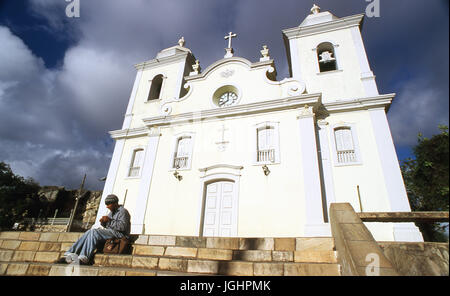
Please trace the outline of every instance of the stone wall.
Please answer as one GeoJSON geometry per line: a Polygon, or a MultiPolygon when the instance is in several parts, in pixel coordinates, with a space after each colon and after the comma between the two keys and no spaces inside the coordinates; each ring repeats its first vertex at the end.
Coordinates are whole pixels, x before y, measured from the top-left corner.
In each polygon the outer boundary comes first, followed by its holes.
{"type": "MultiPolygon", "coordinates": [[[[43,205],[44,205],[40,212],[38,221],[54,218],[56,212],[56,218],[69,218],[71,213],[75,206],[76,199],[79,195],[79,190],[67,190],[63,187],[51,186],[43,186],[39,192],[39,197],[43,205]]],[[[84,231],[92,226],[95,222],[96,216],[103,191],[84,191],[82,193],[78,203],[71,231],[84,231]]],[[[26,223],[19,226],[19,228],[23,230],[43,232],[64,232],[66,228],[66,225],[50,225],[38,222],[32,225],[26,223]]],[[[38,217],[31,217],[35,219],[38,217]]]]}
{"type": "Polygon", "coordinates": [[[90,191],[89,197],[87,198],[83,209],[80,208],[82,219],[83,224],[86,224],[85,223],[90,225],[94,224],[101,199],[102,195],[102,191],[90,191]]]}
{"type": "Polygon", "coordinates": [[[449,243],[421,242],[378,242],[385,255],[390,261],[401,275],[408,276],[449,276],[449,243]]]}

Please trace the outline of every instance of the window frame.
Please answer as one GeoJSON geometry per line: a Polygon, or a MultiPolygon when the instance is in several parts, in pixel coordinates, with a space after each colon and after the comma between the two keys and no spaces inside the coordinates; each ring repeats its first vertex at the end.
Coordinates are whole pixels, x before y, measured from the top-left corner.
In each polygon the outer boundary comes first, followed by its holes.
{"type": "Polygon", "coordinates": [[[164,88],[165,82],[167,77],[163,73],[159,73],[155,75],[154,75],[152,79],[149,80],[149,88],[147,94],[146,103],[155,102],[161,100],[164,88]],[[161,76],[161,86],[158,97],[156,98],[150,99],[150,95],[152,91],[152,87],[154,86],[154,79],[159,76],[161,76]]]}
{"type": "Polygon", "coordinates": [[[346,123],[340,123],[332,125],[330,132],[331,141],[332,145],[333,162],[334,166],[344,166],[361,165],[362,161],[359,142],[357,133],[356,124],[352,123],[346,123]],[[354,151],[356,160],[351,162],[347,162],[343,163],[338,161],[338,151],[336,145],[335,132],[339,129],[349,129],[351,133],[353,144],[354,151]]]}
{"type": "Polygon", "coordinates": [[[169,167],[169,171],[176,171],[174,170],[181,171],[190,170],[192,165],[193,151],[195,140],[195,133],[191,132],[185,132],[174,135],[172,142],[172,147],[171,151],[169,167]],[[178,169],[174,167],[175,155],[177,153],[179,140],[190,136],[191,140],[190,146],[188,150],[188,158],[186,167],[180,168],[178,168],[178,169]]]}
{"type": "Polygon", "coordinates": [[[144,165],[145,165],[145,161],[146,151],[145,147],[141,145],[137,146],[132,147],[130,155],[125,179],[137,179],[141,178],[144,165]],[[141,150],[143,151],[142,154],[141,166],[139,167],[139,171],[137,175],[135,176],[130,176],[131,169],[135,167],[132,167],[133,164],[135,159],[135,155],[136,151],[138,151],[141,150]]]}
{"type": "Polygon", "coordinates": [[[281,161],[280,156],[280,143],[279,126],[279,122],[265,121],[267,122],[262,122],[254,125],[252,129],[252,145],[253,161],[253,165],[263,165],[276,164],[280,164],[281,161]],[[273,138],[274,140],[273,147],[274,145],[274,161],[258,161],[258,157],[259,149],[258,144],[259,130],[263,129],[268,127],[273,128],[274,130],[273,138]]]}
{"type": "Polygon", "coordinates": [[[322,74],[341,72],[343,71],[342,64],[340,59],[339,50],[339,44],[336,43],[330,40],[320,40],[322,41],[318,42],[316,47],[312,49],[314,51],[316,63],[315,62],[316,67],[317,75],[324,75],[322,74]],[[319,57],[318,52],[319,54],[319,48],[322,44],[326,44],[326,43],[330,44],[333,50],[333,56],[335,59],[336,69],[334,70],[327,71],[321,72],[320,69],[319,57]]]}

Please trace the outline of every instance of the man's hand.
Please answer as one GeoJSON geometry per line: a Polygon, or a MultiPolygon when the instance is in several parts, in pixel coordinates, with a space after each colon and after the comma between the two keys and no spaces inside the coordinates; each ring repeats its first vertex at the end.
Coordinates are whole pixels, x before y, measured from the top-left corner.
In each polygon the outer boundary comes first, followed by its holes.
{"type": "Polygon", "coordinates": [[[101,223],[106,223],[111,220],[110,219],[108,216],[102,216],[99,221],[101,223]]]}

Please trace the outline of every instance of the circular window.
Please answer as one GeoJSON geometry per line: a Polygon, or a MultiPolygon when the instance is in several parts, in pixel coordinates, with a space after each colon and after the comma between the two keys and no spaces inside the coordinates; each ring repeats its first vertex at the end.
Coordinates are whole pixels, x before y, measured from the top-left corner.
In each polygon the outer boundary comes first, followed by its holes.
{"type": "Polygon", "coordinates": [[[226,86],[221,87],[214,92],[213,97],[213,102],[216,106],[220,107],[224,107],[231,106],[237,103],[237,102],[239,98],[239,90],[234,86],[230,85],[226,85],[226,86]]]}

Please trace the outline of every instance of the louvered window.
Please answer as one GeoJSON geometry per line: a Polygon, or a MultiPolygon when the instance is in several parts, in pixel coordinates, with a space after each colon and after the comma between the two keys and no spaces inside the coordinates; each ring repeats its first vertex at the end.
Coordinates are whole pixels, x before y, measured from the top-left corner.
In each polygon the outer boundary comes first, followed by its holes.
{"type": "Polygon", "coordinates": [[[180,168],[184,168],[188,167],[189,159],[191,151],[192,138],[189,136],[184,136],[180,138],[179,138],[177,142],[177,146],[176,150],[174,154],[173,168],[177,169],[180,168]]]}
{"type": "Polygon", "coordinates": [[[353,141],[353,137],[351,128],[347,127],[343,127],[341,128],[337,128],[334,130],[335,140],[336,145],[337,159],[338,163],[351,163],[357,161],[355,150],[355,146],[353,141]]]}
{"type": "Polygon", "coordinates": [[[257,162],[275,162],[275,151],[276,147],[275,128],[272,126],[265,126],[257,129],[257,162]]]}

